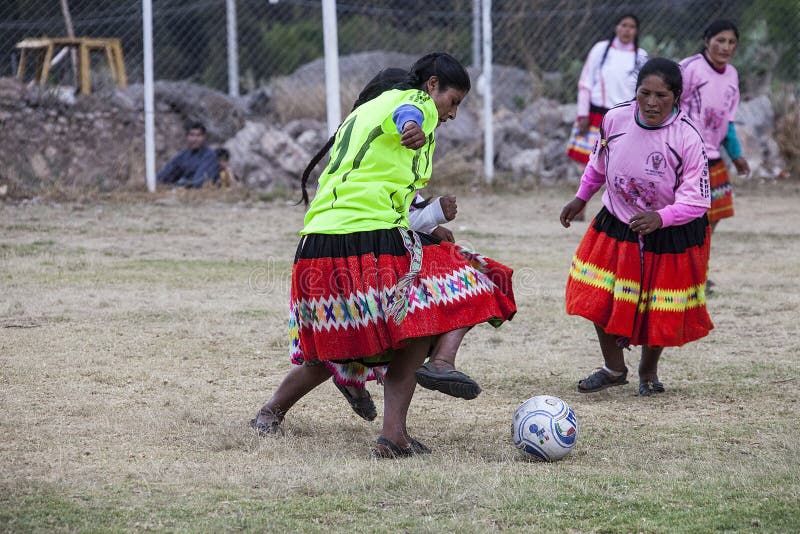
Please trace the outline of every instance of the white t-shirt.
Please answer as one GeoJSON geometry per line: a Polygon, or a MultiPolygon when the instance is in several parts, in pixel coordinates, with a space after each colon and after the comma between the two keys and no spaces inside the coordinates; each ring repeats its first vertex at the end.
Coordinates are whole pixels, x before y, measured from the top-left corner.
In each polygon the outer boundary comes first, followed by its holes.
{"type": "Polygon", "coordinates": [[[648,53],[639,47],[634,53],[634,48],[632,43],[625,45],[616,38],[612,42],[601,68],[601,62],[609,41],[607,40],[596,43],[589,52],[579,80],[578,105],[578,116],[588,116],[590,104],[608,109],[620,103],[634,98],[636,81],[640,69],[648,59],[648,53]]]}

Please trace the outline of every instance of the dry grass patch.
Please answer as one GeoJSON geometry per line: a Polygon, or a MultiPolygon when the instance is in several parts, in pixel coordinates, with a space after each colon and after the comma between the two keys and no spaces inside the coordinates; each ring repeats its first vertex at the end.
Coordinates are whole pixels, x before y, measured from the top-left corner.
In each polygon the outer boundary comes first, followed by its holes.
{"type": "MultiPolygon", "coordinates": [[[[736,218],[722,222],[715,238],[711,269],[718,291],[708,302],[716,328],[707,339],[665,352],[661,375],[669,392],[649,399],[638,398],[632,385],[587,396],[576,393],[575,382],[600,362],[591,325],[563,313],[563,291],[569,261],[585,227],[561,230],[556,217],[570,191],[545,191],[521,195],[489,195],[460,197],[459,219],[451,226],[458,238],[514,267],[519,314],[499,331],[483,325],[466,337],[459,364],[480,381],[485,391],[470,403],[418,389],[410,415],[411,432],[434,449],[433,455],[397,462],[376,462],[367,457],[380,425],[359,420],[331,384],[324,384],[301,401],[287,416],[285,437],[258,438],[246,424],[289,367],[286,352],[286,308],[290,267],[303,211],[283,204],[180,199],[167,205],[152,203],[3,207],[0,215],[3,292],[0,296],[0,526],[5,530],[186,530],[431,532],[542,531],[684,532],[761,530],[771,532],[800,531],[800,450],[791,432],[798,424],[800,329],[796,318],[800,303],[794,284],[800,275],[797,227],[784,223],[795,216],[794,190],[739,190],[736,218]],[[573,406],[581,423],[578,447],[564,461],[548,465],[523,460],[509,441],[510,416],[520,402],[535,394],[557,394],[573,406]]],[[[639,354],[627,353],[628,366],[635,369],[639,354]]],[[[377,403],[382,403],[382,389],[371,386],[377,403]]]]}

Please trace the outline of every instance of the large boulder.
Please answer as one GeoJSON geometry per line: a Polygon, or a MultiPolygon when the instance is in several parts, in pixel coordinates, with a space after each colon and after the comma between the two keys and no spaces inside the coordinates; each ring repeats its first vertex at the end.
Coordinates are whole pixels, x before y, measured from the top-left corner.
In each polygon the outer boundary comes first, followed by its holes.
{"type": "MultiPolygon", "coordinates": [[[[237,175],[241,176],[248,185],[263,189],[271,189],[277,186],[292,189],[299,185],[299,179],[312,155],[294,138],[285,131],[274,126],[259,122],[247,121],[242,129],[232,138],[226,142],[225,147],[231,152],[231,163],[237,175]]],[[[300,131],[299,136],[303,135],[304,131],[300,131]]]]}
{"type": "MultiPolygon", "coordinates": [[[[183,123],[197,121],[206,125],[209,141],[213,143],[221,142],[232,137],[243,127],[248,109],[245,101],[208,88],[187,82],[158,81],[154,85],[154,97],[157,110],[161,113],[172,113],[177,115],[183,123]]],[[[135,83],[115,98],[120,101],[128,100],[135,109],[143,109],[143,86],[135,83]]]]}
{"type": "MultiPolygon", "coordinates": [[[[291,74],[274,80],[270,85],[273,108],[282,122],[300,118],[310,118],[325,121],[326,115],[324,59],[320,58],[301,66],[291,74]]],[[[349,111],[358,94],[370,79],[382,69],[393,67],[409,69],[419,56],[385,51],[369,51],[339,57],[341,107],[343,116],[349,111]]],[[[537,98],[541,92],[541,82],[534,73],[519,68],[495,65],[493,69],[492,91],[494,109],[520,110],[537,98]]],[[[482,107],[482,82],[480,69],[468,67],[473,89],[461,107],[477,117],[482,107]]]]}
{"type": "MultiPolygon", "coordinates": [[[[287,122],[294,119],[307,119],[326,120],[326,99],[324,57],[303,65],[289,75],[271,81],[272,106],[281,122],[287,122]]],[[[381,70],[390,67],[409,68],[417,58],[411,55],[394,52],[380,51],[370,51],[339,57],[341,108],[342,114],[346,115],[351,108],[358,94],[367,82],[381,70]]]]}
{"type": "Polygon", "coordinates": [[[535,101],[520,112],[520,125],[527,131],[536,131],[540,133],[546,133],[551,137],[561,139],[566,139],[568,132],[563,127],[563,115],[558,103],[552,100],[542,98],[535,101]]]}
{"type": "Polygon", "coordinates": [[[774,137],[775,133],[775,116],[770,99],[766,96],[760,96],[748,101],[740,102],[736,119],[736,132],[742,146],[743,156],[747,159],[751,169],[752,177],[772,179],[780,175],[785,166],[781,156],[779,147],[774,137]]]}
{"type": "MultiPolygon", "coordinates": [[[[492,92],[493,110],[497,111],[501,109],[516,111],[522,110],[541,95],[541,83],[538,77],[532,72],[519,68],[500,65],[492,65],[492,92]]],[[[482,97],[485,93],[485,80],[480,69],[469,67],[468,70],[476,97],[468,104],[471,108],[476,103],[482,106],[482,97]]]]}

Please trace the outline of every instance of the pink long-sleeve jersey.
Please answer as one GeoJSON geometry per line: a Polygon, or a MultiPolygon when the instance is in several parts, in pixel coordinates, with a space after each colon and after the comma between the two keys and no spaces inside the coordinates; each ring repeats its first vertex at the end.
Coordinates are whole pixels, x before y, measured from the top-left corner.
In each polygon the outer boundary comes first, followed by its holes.
{"type": "Polygon", "coordinates": [[[723,72],[716,71],[703,54],[697,54],[680,61],[683,80],[683,93],[681,97],[681,106],[691,118],[699,130],[705,143],[706,151],[709,158],[716,159],[720,157],[719,147],[728,133],[729,122],[735,121],[740,95],[738,73],[732,65],[727,64],[723,72]]]}
{"type": "Polygon", "coordinates": [[[592,151],[577,194],[578,198],[588,201],[605,183],[606,188],[601,201],[611,213],[626,224],[633,215],[646,211],[658,211],[665,226],[682,224],[702,215],[710,205],[710,193],[707,158],[702,139],[695,126],[682,110],[678,110],[659,127],[648,127],[637,121],[638,107],[635,102],[628,102],[612,108],[605,116],[601,128],[601,138],[592,151]]]}

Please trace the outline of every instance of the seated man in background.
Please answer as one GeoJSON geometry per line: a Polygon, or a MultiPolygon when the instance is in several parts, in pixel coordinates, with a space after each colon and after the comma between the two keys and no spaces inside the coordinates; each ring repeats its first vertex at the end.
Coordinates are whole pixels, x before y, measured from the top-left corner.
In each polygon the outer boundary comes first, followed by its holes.
{"type": "Polygon", "coordinates": [[[157,179],[158,183],[191,188],[201,188],[206,181],[216,182],[219,174],[219,168],[215,152],[206,145],[206,127],[201,123],[196,122],[187,124],[186,131],[187,149],[182,151],[175,156],[158,172],[157,179]]]}

